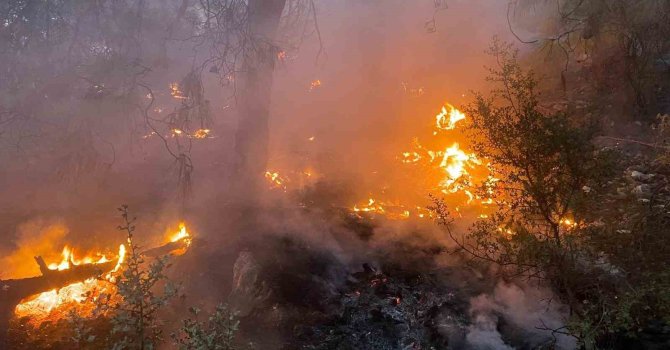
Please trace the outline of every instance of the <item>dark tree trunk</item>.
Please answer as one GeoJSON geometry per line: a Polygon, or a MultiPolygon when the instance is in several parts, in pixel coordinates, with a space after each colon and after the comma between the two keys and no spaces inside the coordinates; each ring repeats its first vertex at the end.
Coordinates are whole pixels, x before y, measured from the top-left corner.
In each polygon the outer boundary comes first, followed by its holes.
{"type": "Polygon", "coordinates": [[[266,168],[268,159],[270,106],[273,75],[278,48],[274,44],[274,40],[286,0],[249,0],[249,26],[252,37],[251,49],[247,51],[243,63],[241,85],[238,91],[239,120],[238,127],[235,137],[236,169],[234,191],[239,194],[243,204],[252,204],[256,201],[266,168]]]}

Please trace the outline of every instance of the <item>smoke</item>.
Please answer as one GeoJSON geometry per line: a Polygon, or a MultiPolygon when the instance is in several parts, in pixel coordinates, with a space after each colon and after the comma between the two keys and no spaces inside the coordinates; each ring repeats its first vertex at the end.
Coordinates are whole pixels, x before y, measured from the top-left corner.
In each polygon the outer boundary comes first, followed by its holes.
{"type": "MultiPolygon", "coordinates": [[[[238,115],[229,88],[221,87],[219,75],[205,73],[202,82],[212,110],[212,138],[193,141],[189,152],[194,166],[191,196],[184,202],[177,200],[176,164],[158,137],[148,137],[144,120],[129,117],[138,111],[112,103],[98,104],[80,99],[85,86],[72,89],[57,110],[46,108],[35,113],[66,115],[50,123],[58,124],[56,147],[40,145],[38,153],[3,151],[0,179],[4,185],[0,208],[2,266],[11,266],[0,278],[16,278],[37,275],[40,271],[32,262],[35,255],[56,259],[64,244],[75,244],[82,249],[115,248],[125,238],[115,229],[119,222],[115,208],[124,202],[138,218],[137,239],[147,248],[159,243],[170,226],[185,218],[192,233],[208,245],[209,254],[189,263],[203,263],[206,273],[192,274],[194,293],[220,299],[225,285],[211,277],[231,278],[233,258],[221,259],[222,254],[235,254],[239,241],[252,241],[261,246],[265,237],[290,236],[335,256],[342,265],[354,269],[371,257],[370,250],[390,251],[397,242],[414,247],[453,247],[447,236],[430,222],[380,222],[367,233],[356,232],[334,213],[378,193],[424,206],[428,200],[426,191],[414,188],[420,176],[399,166],[397,156],[410,145],[414,136],[429,134],[436,114],[446,101],[457,106],[470,101],[470,91],[485,87],[485,64],[490,63],[484,52],[492,36],[510,37],[504,15],[507,2],[450,0],[447,8],[436,12],[435,1],[378,0],[317,1],[320,42],[312,34],[276,68],[272,103],[270,168],[290,178],[286,191],[275,191],[265,197],[265,206],[257,216],[237,212],[229,199],[238,189],[230,188],[234,132],[238,115]],[[76,176],[57,176],[75,169],[76,176]],[[370,233],[369,242],[360,238],[370,233]]],[[[501,335],[503,324],[516,329],[534,345],[546,343],[552,336],[535,328],[543,322],[552,329],[562,326],[564,311],[557,302],[550,303],[550,292],[499,282],[491,292],[471,298],[472,323],[465,339],[475,348],[507,349],[519,345],[501,335]]],[[[173,43],[170,60],[157,65],[145,79],[158,97],[154,108],[172,111],[179,104],[170,98],[168,84],[180,81],[203,54],[173,43]]],[[[458,266],[464,261],[441,253],[439,265],[458,266]]],[[[557,336],[560,348],[575,347],[570,338],[557,336]]],[[[454,132],[454,141],[466,141],[464,136],[454,132]]],[[[164,33],[152,33],[148,41],[161,37],[164,33]]],[[[467,216],[459,225],[467,227],[467,216]]]]}
{"type": "Polygon", "coordinates": [[[40,273],[38,265],[32,262],[36,255],[43,254],[45,259],[58,258],[65,238],[69,230],[62,221],[55,219],[45,219],[39,218],[22,223],[17,227],[16,238],[14,242],[14,247],[5,250],[0,260],[0,264],[3,268],[0,279],[9,278],[21,278],[34,276],[40,273]]]}
{"type": "Polygon", "coordinates": [[[466,338],[468,343],[477,349],[498,349],[531,348],[552,344],[559,349],[576,349],[576,342],[574,338],[557,333],[552,334],[552,330],[559,330],[563,327],[568,316],[567,307],[554,299],[553,293],[544,289],[527,285],[522,286],[500,281],[491,294],[482,294],[470,299],[470,312],[473,324],[469,327],[466,338]],[[504,331],[508,338],[503,338],[500,331],[504,331]]]}

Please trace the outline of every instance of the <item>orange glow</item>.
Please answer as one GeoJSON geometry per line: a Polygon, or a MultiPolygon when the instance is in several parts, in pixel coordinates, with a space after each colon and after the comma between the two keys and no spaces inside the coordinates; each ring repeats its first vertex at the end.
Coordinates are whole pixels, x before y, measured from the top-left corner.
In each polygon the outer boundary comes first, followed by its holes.
{"type": "Polygon", "coordinates": [[[198,129],[191,135],[192,137],[198,139],[208,138],[211,131],[210,129],[198,129]]]}
{"type": "MultiPolygon", "coordinates": [[[[474,183],[487,180],[486,174],[490,173],[489,164],[485,164],[476,154],[468,150],[459,142],[455,142],[460,136],[449,132],[456,129],[460,122],[466,119],[466,115],[450,104],[445,104],[435,118],[430,146],[425,146],[420,142],[418,137],[413,138],[412,143],[413,149],[402,152],[397,158],[404,164],[413,168],[415,174],[419,174],[420,180],[415,182],[428,187],[418,188],[422,193],[440,192],[451,197],[450,204],[460,216],[462,207],[466,205],[471,209],[484,208],[493,201],[489,198],[483,198],[476,194],[474,183]]],[[[386,200],[378,199],[370,199],[367,204],[358,204],[351,209],[355,212],[365,212],[385,215],[389,219],[405,219],[413,217],[424,218],[432,218],[432,213],[420,206],[395,203],[391,205],[386,200]],[[393,211],[389,208],[401,210],[393,211]]],[[[489,177],[489,183],[495,183],[489,177]]],[[[493,190],[487,192],[492,195],[493,190]]]]}
{"type": "Polygon", "coordinates": [[[372,198],[369,198],[366,203],[354,205],[351,209],[355,214],[363,214],[365,213],[375,215],[381,215],[388,219],[395,220],[403,220],[413,218],[433,218],[432,212],[425,208],[418,206],[411,208],[406,207],[399,203],[385,202],[380,202],[372,198]]]}
{"type": "Polygon", "coordinates": [[[182,91],[180,90],[179,85],[178,83],[170,83],[169,86],[171,96],[176,99],[186,99],[187,97],[183,95],[182,91]]]}
{"type": "Polygon", "coordinates": [[[322,86],[322,82],[318,79],[311,82],[309,90],[310,92],[322,86]]]}
{"type": "Polygon", "coordinates": [[[285,60],[287,56],[286,52],[284,51],[279,51],[277,54],[277,59],[280,61],[285,61],[285,60]]]}
{"type": "MultiPolygon", "coordinates": [[[[115,267],[99,279],[90,278],[82,282],[76,282],[59,289],[55,289],[35,295],[23,301],[15,307],[15,313],[16,317],[31,317],[31,322],[39,323],[52,318],[57,319],[66,314],[67,310],[74,308],[81,315],[86,315],[91,313],[94,307],[93,305],[84,305],[87,295],[91,296],[98,294],[102,291],[111,291],[115,287],[109,282],[114,280],[113,273],[118,271],[121,267],[125,258],[126,250],[124,245],[120,245],[115,267]]],[[[97,258],[88,256],[81,259],[76,259],[73,250],[67,246],[62,251],[61,262],[49,264],[48,269],[56,271],[66,270],[78,265],[97,264],[111,261],[104,255],[98,254],[97,258]]]]}

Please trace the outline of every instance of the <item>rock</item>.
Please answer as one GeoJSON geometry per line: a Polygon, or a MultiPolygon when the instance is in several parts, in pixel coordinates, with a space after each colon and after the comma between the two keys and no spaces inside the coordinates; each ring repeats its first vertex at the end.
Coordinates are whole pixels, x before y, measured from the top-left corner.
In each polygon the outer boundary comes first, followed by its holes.
{"type": "Polygon", "coordinates": [[[651,193],[650,186],[646,184],[642,184],[637,186],[632,190],[632,193],[638,197],[648,197],[651,193]]]}
{"type": "Polygon", "coordinates": [[[251,311],[265,303],[271,294],[271,291],[265,282],[260,278],[261,268],[252,254],[247,251],[243,251],[238,256],[233,267],[233,283],[229,301],[231,306],[242,316],[248,315],[251,311]]]}
{"type": "Polygon", "coordinates": [[[654,177],[656,175],[652,174],[645,174],[641,172],[637,171],[633,170],[635,171],[632,171],[631,176],[634,180],[639,181],[648,181],[654,177]]]}

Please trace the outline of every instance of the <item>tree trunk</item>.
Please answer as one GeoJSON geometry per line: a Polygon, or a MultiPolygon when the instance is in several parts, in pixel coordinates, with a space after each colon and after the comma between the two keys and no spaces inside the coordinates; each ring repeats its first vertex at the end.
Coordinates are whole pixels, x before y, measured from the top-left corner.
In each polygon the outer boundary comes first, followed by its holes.
{"type": "Polygon", "coordinates": [[[249,0],[249,26],[252,37],[250,48],[246,53],[243,61],[241,85],[237,93],[238,97],[239,117],[238,128],[235,136],[236,170],[233,189],[243,204],[253,205],[257,200],[268,159],[269,135],[269,124],[272,83],[276,57],[278,50],[274,43],[275,37],[286,0],[249,0]]]}

